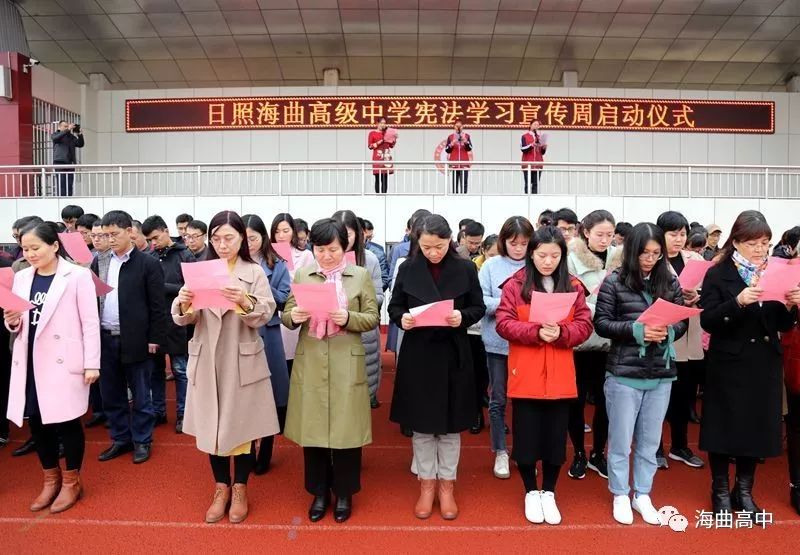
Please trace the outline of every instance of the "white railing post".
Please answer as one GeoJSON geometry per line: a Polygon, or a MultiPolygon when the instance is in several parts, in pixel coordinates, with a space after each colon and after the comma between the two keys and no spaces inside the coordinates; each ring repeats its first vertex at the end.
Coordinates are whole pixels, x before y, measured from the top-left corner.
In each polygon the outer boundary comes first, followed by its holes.
{"type": "Polygon", "coordinates": [[[764,171],[765,186],[764,197],[765,199],[769,199],[769,168],[765,166],[764,171]]]}
{"type": "Polygon", "coordinates": [[[692,198],[692,167],[688,165],[687,170],[687,196],[688,198],[692,198]]]}
{"type": "Polygon", "coordinates": [[[42,167],[41,170],[41,186],[40,184],[41,190],[41,196],[46,196],[46,190],[47,184],[46,175],[46,171],[44,167],[42,167]]]}
{"type": "Polygon", "coordinates": [[[123,195],[123,170],[122,165],[118,166],[118,178],[119,192],[119,196],[122,197],[123,195]]]}
{"type": "Polygon", "coordinates": [[[613,178],[613,166],[609,163],[608,170],[608,195],[609,197],[613,196],[612,182],[613,178]]]}
{"type": "Polygon", "coordinates": [[[196,167],[196,194],[200,196],[202,188],[202,183],[201,166],[199,165],[197,166],[196,167]]]}
{"type": "Polygon", "coordinates": [[[361,195],[365,197],[366,191],[366,164],[362,161],[360,165],[361,167],[361,195]]]}
{"type": "Polygon", "coordinates": [[[282,192],[283,170],[283,165],[279,163],[278,166],[278,195],[282,197],[282,192]]]}

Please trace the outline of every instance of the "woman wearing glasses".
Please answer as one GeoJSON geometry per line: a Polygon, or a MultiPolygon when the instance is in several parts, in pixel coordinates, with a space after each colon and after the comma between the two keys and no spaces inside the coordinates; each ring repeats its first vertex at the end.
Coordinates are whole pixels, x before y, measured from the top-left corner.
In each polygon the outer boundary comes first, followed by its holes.
{"type": "Polygon", "coordinates": [[[650,223],[637,224],[625,240],[622,266],[605,279],[598,294],[594,320],[597,335],[611,339],[604,387],[609,423],[608,446],[608,469],[609,489],[613,495],[613,517],[621,524],[633,524],[632,509],[637,511],[648,524],[660,525],[659,515],[650,498],[654,475],[657,469],[656,454],[660,442],[663,421],[667,410],[672,384],[677,374],[673,343],[687,332],[687,320],[669,327],[645,325],[636,321],[658,297],[683,306],[683,295],[677,279],[669,270],[664,255],[667,251],[663,230],[650,223]],[[630,499],[629,460],[633,442],[633,474],[634,499],[630,499]]]}
{"type": "Polygon", "coordinates": [[[767,264],[770,247],[771,231],[763,215],[756,211],[744,211],[737,217],[717,264],[706,274],[700,298],[702,326],[711,336],[707,359],[707,371],[700,438],[700,448],[708,452],[712,476],[712,505],[715,513],[739,511],[747,512],[752,519],[760,510],[752,496],[757,458],[780,456],[782,451],[781,411],[782,407],[782,355],[779,333],[793,329],[797,319],[797,305],[800,301],[800,289],[795,288],[788,292],[784,302],[760,301],[763,291],[758,285],[763,274],[769,271],[767,264]],[[732,493],[729,487],[729,462],[732,457],[736,462],[736,479],[732,493]]]}

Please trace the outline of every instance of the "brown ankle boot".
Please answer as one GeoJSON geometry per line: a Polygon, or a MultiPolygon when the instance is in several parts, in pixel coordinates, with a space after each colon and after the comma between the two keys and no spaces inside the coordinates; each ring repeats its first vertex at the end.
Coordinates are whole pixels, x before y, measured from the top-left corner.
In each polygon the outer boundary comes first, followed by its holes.
{"type": "Polygon", "coordinates": [[[426,519],[431,516],[436,492],[436,479],[420,479],[420,495],[414,509],[415,516],[420,519],[426,519]]]}
{"type": "Polygon", "coordinates": [[[229,521],[233,524],[239,523],[245,520],[248,514],[248,502],[246,484],[240,484],[238,483],[233,485],[232,492],[232,499],[229,511],[229,521]]]}
{"type": "Polygon", "coordinates": [[[61,489],[55,500],[50,507],[50,513],[59,513],[67,510],[73,506],[83,496],[83,489],[78,470],[67,470],[63,472],[61,489]]]}
{"type": "Polygon", "coordinates": [[[36,512],[46,508],[51,505],[58,495],[62,485],[62,477],[60,468],[53,469],[44,469],[44,477],[42,490],[38,496],[33,502],[30,507],[31,511],[36,512]]]}
{"type": "Polygon", "coordinates": [[[206,513],[205,520],[208,523],[214,523],[220,521],[224,516],[231,498],[231,487],[223,483],[217,483],[212,502],[206,513]]]}
{"type": "Polygon", "coordinates": [[[438,494],[441,516],[446,520],[454,520],[458,515],[458,508],[454,496],[454,488],[455,480],[442,480],[440,479],[438,483],[439,487],[438,494]]]}

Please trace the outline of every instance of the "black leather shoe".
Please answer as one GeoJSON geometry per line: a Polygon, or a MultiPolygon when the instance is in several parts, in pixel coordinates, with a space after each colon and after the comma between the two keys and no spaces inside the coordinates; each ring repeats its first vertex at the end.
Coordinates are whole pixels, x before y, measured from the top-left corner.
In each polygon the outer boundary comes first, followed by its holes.
{"type": "Polygon", "coordinates": [[[156,415],[155,420],[154,426],[159,426],[167,423],[168,422],[166,414],[158,414],[160,415],[156,415]]]}
{"type": "Polygon", "coordinates": [[[120,443],[114,442],[110,447],[101,453],[98,457],[98,461],[105,462],[114,459],[122,455],[133,451],[133,443],[120,443]]]}
{"type": "Polygon", "coordinates": [[[149,460],[151,452],[151,444],[135,444],[134,448],[133,461],[134,464],[140,464],[145,462],[149,460]]]}
{"type": "Polygon", "coordinates": [[[757,506],[752,496],[752,489],[754,482],[754,476],[738,474],[736,478],[736,482],[733,490],[730,495],[732,508],[737,512],[744,512],[749,513],[749,518],[754,519],[756,513],[762,512],[761,508],[757,506]]]}
{"type": "Polygon", "coordinates": [[[33,437],[29,437],[23,445],[16,449],[12,452],[12,456],[17,457],[26,455],[35,451],[36,445],[35,441],[33,437]]]}
{"type": "Polygon", "coordinates": [[[481,410],[477,415],[475,420],[472,426],[469,431],[472,435],[478,434],[481,432],[484,426],[484,420],[483,411],[481,410]]]}
{"type": "Polygon", "coordinates": [[[352,496],[337,497],[337,500],[334,509],[334,518],[337,523],[343,523],[350,518],[352,510],[352,496]]]}
{"type": "Polygon", "coordinates": [[[180,416],[176,419],[175,430],[176,434],[182,434],[183,432],[183,418],[184,417],[180,416]]]}
{"type": "Polygon", "coordinates": [[[86,422],[85,427],[90,428],[98,426],[107,422],[107,417],[102,413],[95,414],[86,422]]]}
{"type": "Polygon", "coordinates": [[[695,424],[700,424],[701,422],[701,418],[697,412],[695,407],[693,405],[690,410],[690,422],[691,422],[695,424]]]}
{"type": "Polygon", "coordinates": [[[729,487],[729,478],[727,474],[719,476],[712,476],[712,488],[711,492],[712,512],[715,514],[719,514],[725,512],[733,513],[729,487]]]}
{"type": "Polygon", "coordinates": [[[325,494],[327,495],[315,496],[309,509],[308,514],[309,518],[312,522],[316,522],[322,519],[325,515],[330,502],[330,494],[325,494]]]}
{"type": "Polygon", "coordinates": [[[402,435],[409,438],[413,437],[413,430],[410,428],[405,427],[401,427],[401,431],[402,435]]]}

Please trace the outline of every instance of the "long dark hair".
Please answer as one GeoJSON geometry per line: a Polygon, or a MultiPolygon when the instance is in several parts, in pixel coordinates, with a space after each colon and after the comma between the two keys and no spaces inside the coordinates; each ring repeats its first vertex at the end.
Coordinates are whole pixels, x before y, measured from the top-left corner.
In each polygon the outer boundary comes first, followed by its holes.
{"type": "Polygon", "coordinates": [[[351,210],[339,210],[332,215],[332,219],[336,220],[345,226],[345,228],[349,228],[353,230],[355,234],[354,244],[352,249],[355,254],[356,264],[362,267],[366,267],[366,260],[364,240],[363,229],[356,215],[351,210]]]}
{"type": "Polygon", "coordinates": [[[521,294],[524,301],[530,304],[532,291],[546,292],[541,281],[543,277],[536,268],[533,258],[535,250],[540,246],[546,244],[555,244],[561,249],[561,258],[557,267],[551,276],[554,282],[554,292],[571,292],[575,290],[571,281],[568,268],[566,241],[559,229],[553,226],[543,226],[536,231],[530,240],[526,254],[526,276],[521,294]]]}
{"type": "Polygon", "coordinates": [[[246,227],[242,219],[236,212],[227,210],[218,213],[212,218],[208,226],[209,241],[207,254],[205,260],[219,259],[219,256],[215,249],[211,238],[216,230],[223,225],[228,224],[240,235],[242,241],[240,247],[238,254],[239,258],[247,262],[254,262],[250,255],[246,235],[246,227]]]}
{"type": "Polygon", "coordinates": [[[607,221],[616,227],[614,216],[609,211],[600,209],[602,210],[595,210],[587,214],[580,222],[579,227],[578,235],[588,247],[588,237],[585,235],[590,232],[596,225],[607,221]]]}
{"type": "Polygon", "coordinates": [[[621,268],[619,272],[619,281],[632,290],[640,293],[646,291],[650,293],[654,298],[665,297],[669,295],[673,278],[667,266],[668,262],[666,256],[667,251],[664,234],[661,228],[651,223],[638,223],[626,237],[623,250],[623,258],[621,268]],[[646,286],[640,267],[639,259],[649,241],[654,241],[660,246],[661,256],[654,266],[649,276],[649,286],[646,286]]]}
{"type": "Polygon", "coordinates": [[[283,260],[276,252],[273,247],[262,218],[254,214],[247,214],[241,217],[246,227],[261,235],[262,244],[259,250],[261,255],[270,269],[274,269],[275,263],[279,260],[283,260]]]}
{"type": "Polygon", "coordinates": [[[447,221],[443,216],[436,214],[429,214],[414,221],[411,235],[412,241],[410,256],[415,257],[421,253],[418,245],[419,239],[422,234],[428,234],[433,235],[441,239],[448,239],[450,242],[448,251],[442,261],[446,258],[459,258],[456,245],[452,239],[452,231],[447,221]]]}
{"type": "Polygon", "coordinates": [[[282,222],[286,222],[292,230],[293,234],[290,243],[292,247],[299,250],[299,240],[297,236],[297,227],[294,218],[288,213],[278,213],[273,220],[270,229],[270,242],[275,242],[275,236],[278,225],[282,222]]]}
{"type": "Polygon", "coordinates": [[[772,231],[765,218],[761,212],[754,210],[748,210],[740,213],[734,223],[728,238],[722,248],[722,255],[717,259],[719,263],[731,257],[735,249],[734,242],[739,242],[750,241],[764,237],[772,238],[772,231]]]}
{"type": "Polygon", "coordinates": [[[20,232],[20,243],[23,236],[29,233],[33,233],[36,237],[49,246],[57,245],[56,255],[64,259],[75,261],[69,254],[64,246],[60,241],[58,235],[58,227],[56,223],[51,221],[44,221],[46,222],[31,223],[23,228],[20,232]]]}
{"type": "Polygon", "coordinates": [[[508,256],[505,241],[518,237],[524,237],[530,241],[534,233],[533,226],[529,220],[522,216],[514,216],[507,219],[501,228],[497,239],[498,253],[503,256],[508,256]]]}
{"type": "Polygon", "coordinates": [[[800,243],[800,226],[795,226],[784,232],[777,246],[786,246],[792,249],[796,249],[798,247],[798,243],[800,243]]]}

